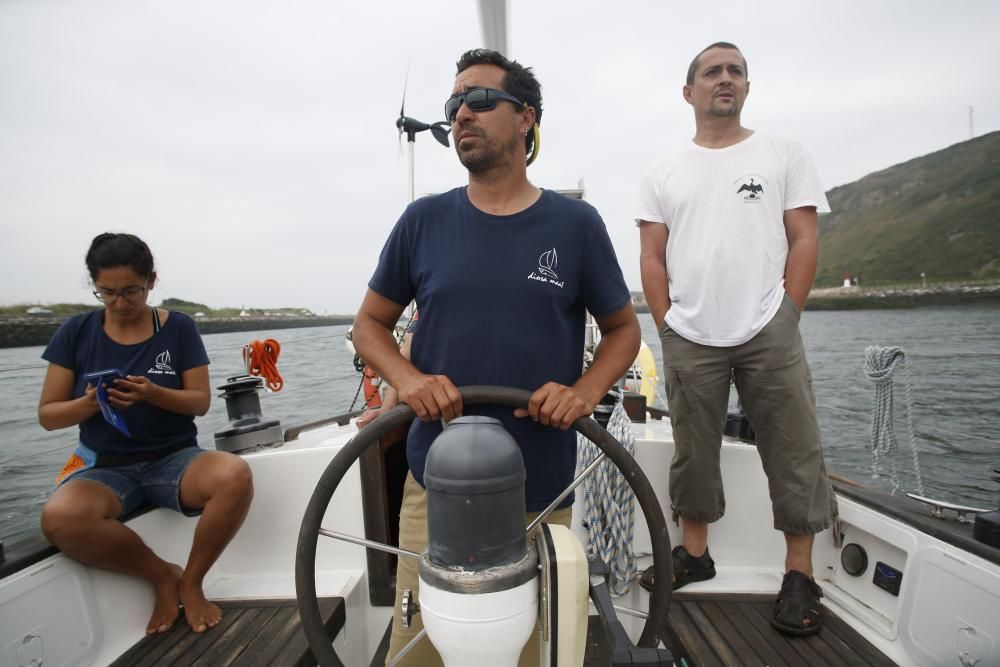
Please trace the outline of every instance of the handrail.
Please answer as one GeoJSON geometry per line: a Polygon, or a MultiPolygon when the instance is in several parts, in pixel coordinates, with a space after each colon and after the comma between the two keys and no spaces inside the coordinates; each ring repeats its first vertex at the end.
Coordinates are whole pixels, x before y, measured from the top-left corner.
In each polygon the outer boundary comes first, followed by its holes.
{"type": "Polygon", "coordinates": [[[335,416],[290,427],[284,431],[283,441],[287,443],[296,440],[301,433],[328,425],[333,424],[344,426],[348,424],[350,420],[361,415],[365,411],[362,409],[335,416]]]}

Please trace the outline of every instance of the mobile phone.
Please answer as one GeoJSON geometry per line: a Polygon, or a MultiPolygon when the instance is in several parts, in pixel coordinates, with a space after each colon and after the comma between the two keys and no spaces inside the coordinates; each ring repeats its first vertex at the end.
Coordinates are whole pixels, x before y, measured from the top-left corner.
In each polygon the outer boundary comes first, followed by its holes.
{"type": "Polygon", "coordinates": [[[125,374],[120,369],[114,368],[87,373],[83,376],[87,382],[95,387],[99,387],[105,383],[112,387],[115,387],[114,380],[120,378],[125,379],[125,374]]]}
{"type": "Polygon", "coordinates": [[[113,368],[84,374],[84,379],[90,384],[97,388],[97,399],[104,419],[110,424],[126,435],[131,436],[124,419],[108,401],[107,386],[116,387],[114,380],[119,379],[125,379],[126,375],[119,369],[113,368]]]}

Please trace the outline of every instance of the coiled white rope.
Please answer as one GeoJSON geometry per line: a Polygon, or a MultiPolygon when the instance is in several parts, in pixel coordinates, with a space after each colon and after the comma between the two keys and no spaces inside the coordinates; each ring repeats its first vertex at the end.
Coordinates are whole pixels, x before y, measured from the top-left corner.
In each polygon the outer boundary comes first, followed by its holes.
{"type": "Polygon", "coordinates": [[[875,385],[872,407],[872,465],[873,475],[877,475],[877,469],[880,459],[884,456],[890,457],[891,471],[892,493],[895,494],[899,487],[897,460],[899,446],[895,431],[894,376],[898,368],[902,368],[906,426],[912,455],[916,489],[920,496],[924,493],[912,417],[911,380],[909,370],[905,362],[905,353],[902,348],[894,347],[868,346],[865,351],[865,359],[864,370],[866,375],[875,385]]]}
{"type": "MultiPolygon", "coordinates": [[[[610,459],[605,459],[582,484],[584,495],[584,521],[588,532],[587,553],[598,557],[609,567],[609,587],[612,595],[616,597],[628,594],[637,571],[636,559],[633,548],[635,513],[635,498],[631,488],[617,467],[610,459]]],[[[630,419],[619,401],[611,414],[607,429],[631,456],[635,454],[635,442],[630,419]]],[[[602,451],[582,435],[578,435],[577,474],[593,462],[602,451]]]]}

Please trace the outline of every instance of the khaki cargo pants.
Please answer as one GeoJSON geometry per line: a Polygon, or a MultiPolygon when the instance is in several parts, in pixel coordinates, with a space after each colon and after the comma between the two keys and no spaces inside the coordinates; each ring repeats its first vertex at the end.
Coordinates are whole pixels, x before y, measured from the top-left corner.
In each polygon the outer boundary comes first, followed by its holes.
{"type": "Polygon", "coordinates": [[[669,474],[669,494],[675,512],[684,519],[711,524],[725,514],[725,501],[720,468],[721,442],[727,414],[731,377],[756,436],[756,444],[767,476],[773,509],[774,529],[794,535],[815,534],[830,526],[836,508],[822,453],[811,377],[798,327],[800,314],[787,294],[773,319],[751,340],[735,347],[712,347],[690,342],[665,326],[660,330],[669,408],[676,449],[669,474]]]}

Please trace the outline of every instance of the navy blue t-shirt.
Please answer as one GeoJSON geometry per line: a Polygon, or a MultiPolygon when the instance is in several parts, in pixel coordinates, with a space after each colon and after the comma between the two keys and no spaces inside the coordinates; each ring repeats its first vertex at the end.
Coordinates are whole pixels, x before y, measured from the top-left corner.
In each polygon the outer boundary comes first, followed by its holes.
{"type": "MultiPolygon", "coordinates": [[[[41,357],[53,364],[72,370],[76,374],[72,398],[82,397],[87,383],[84,377],[86,373],[113,368],[121,369],[126,375],[143,376],[161,386],[174,389],[182,388],[182,372],[210,363],[204,345],[193,320],[183,313],[171,311],[161,328],[150,338],[137,344],[125,345],[113,341],[103,330],[104,310],[73,316],[59,327],[41,357]]],[[[128,437],[106,422],[100,412],[81,423],[79,427],[80,439],[84,445],[98,454],[97,465],[106,465],[109,458],[119,462],[131,460],[150,460],[185,447],[197,445],[197,432],[193,415],[183,415],[140,401],[119,412],[133,437],[128,437]]]]}
{"type": "MultiPolygon", "coordinates": [[[[420,315],[419,332],[412,339],[411,360],[423,373],[447,375],[455,385],[501,385],[534,391],[550,381],[572,386],[582,374],[585,312],[601,315],[614,313],[631,300],[604,223],[592,205],[546,190],[527,210],[506,217],[487,214],[470,204],[465,187],[417,200],[406,209],[384,247],[369,288],[401,306],[415,299],[420,315]]],[[[515,419],[511,409],[468,407],[465,414],[486,414],[497,417],[520,445],[527,471],[526,498],[528,512],[542,510],[571,482],[575,466],[575,432],[539,425],[529,418],[515,419]]],[[[414,477],[423,485],[424,462],[431,443],[441,430],[440,423],[414,420],[407,440],[407,459],[414,477]]]]}

